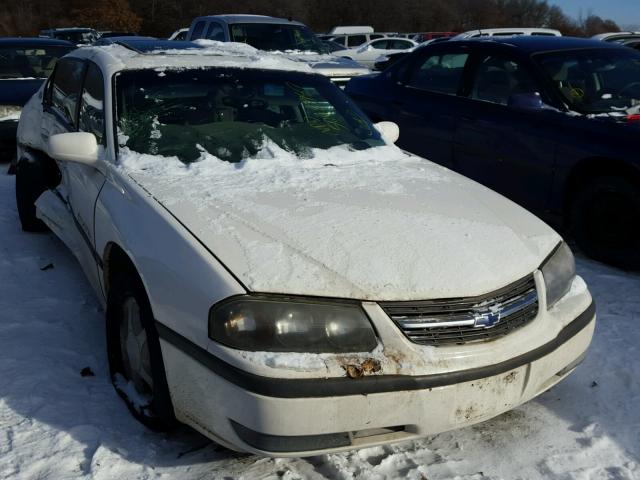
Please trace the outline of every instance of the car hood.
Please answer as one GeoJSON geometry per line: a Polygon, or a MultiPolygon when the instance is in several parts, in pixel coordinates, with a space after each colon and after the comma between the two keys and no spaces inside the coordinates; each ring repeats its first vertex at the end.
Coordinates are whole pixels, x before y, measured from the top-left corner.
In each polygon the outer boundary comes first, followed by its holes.
{"type": "Polygon", "coordinates": [[[257,157],[234,165],[209,156],[187,167],[176,160],[136,154],[124,149],[120,158],[121,168],[167,209],[224,264],[249,291],[377,300],[428,299],[479,295],[502,287],[535,271],[561,239],[553,230],[533,215],[488,189],[442,167],[389,146],[353,152],[342,146],[316,152],[312,158],[300,159],[270,144],[257,157]]]}

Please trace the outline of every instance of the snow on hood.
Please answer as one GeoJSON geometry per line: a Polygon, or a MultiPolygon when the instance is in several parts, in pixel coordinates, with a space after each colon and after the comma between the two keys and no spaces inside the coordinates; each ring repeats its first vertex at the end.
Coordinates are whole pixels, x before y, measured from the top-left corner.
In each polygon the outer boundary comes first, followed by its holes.
{"type": "Polygon", "coordinates": [[[256,157],[232,164],[205,153],[197,163],[184,165],[178,159],[138,154],[122,148],[120,160],[121,168],[165,206],[231,270],[250,291],[378,300],[400,300],[456,297],[482,294],[506,285],[534,271],[561,238],[542,221],[490,190],[442,167],[388,145],[355,152],[344,146],[314,151],[311,158],[301,159],[268,141],[256,157]]]}

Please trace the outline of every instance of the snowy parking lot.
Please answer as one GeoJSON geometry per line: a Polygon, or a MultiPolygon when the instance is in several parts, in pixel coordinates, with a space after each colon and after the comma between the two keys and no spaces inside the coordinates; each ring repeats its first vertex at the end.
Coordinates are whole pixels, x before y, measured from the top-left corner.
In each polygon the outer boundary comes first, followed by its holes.
{"type": "Polygon", "coordinates": [[[0,478],[32,479],[37,478],[170,478],[189,479],[222,478],[319,479],[323,478],[498,479],[640,479],[640,368],[637,357],[640,340],[640,277],[578,257],[578,270],[588,283],[597,304],[598,323],[594,340],[586,360],[569,378],[533,401],[485,423],[414,442],[301,459],[271,459],[229,452],[185,427],[170,436],[149,431],[135,421],[110,385],[105,348],[103,313],[77,262],[53,234],[29,234],[21,232],[14,200],[14,176],[0,176],[0,478]]]}

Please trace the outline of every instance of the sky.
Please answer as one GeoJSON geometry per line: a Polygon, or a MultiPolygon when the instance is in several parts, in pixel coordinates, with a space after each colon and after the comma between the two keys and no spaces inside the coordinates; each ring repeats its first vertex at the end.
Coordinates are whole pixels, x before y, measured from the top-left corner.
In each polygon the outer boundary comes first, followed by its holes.
{"type": "Polygon", "coordinates": [[[582,11],[584,16],[590,12],[603,18],[609,18],[615,21],[622,27],[630,25],[640,26],[640,0],[548,0],[548,3],[560,6],[567,15],[574,17],[578,17],[582,11]]]}

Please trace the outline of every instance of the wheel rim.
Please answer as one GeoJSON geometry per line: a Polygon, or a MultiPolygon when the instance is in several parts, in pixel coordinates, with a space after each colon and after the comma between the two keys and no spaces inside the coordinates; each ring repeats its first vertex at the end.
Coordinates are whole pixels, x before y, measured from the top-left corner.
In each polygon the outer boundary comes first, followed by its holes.
{"type": "Polygon", "coordinates": [[[128,297],[122,306],[122,315],[120,325],[120,348],[122,357],[123,369],[123,373],[127,381],[132,382],[137,392],[145,396],[151,395],[153,391],[153,381],[151,372],[150,357],[146,332],[143,326],[140,307],[136,299],[132,297],[128,297]]]}

